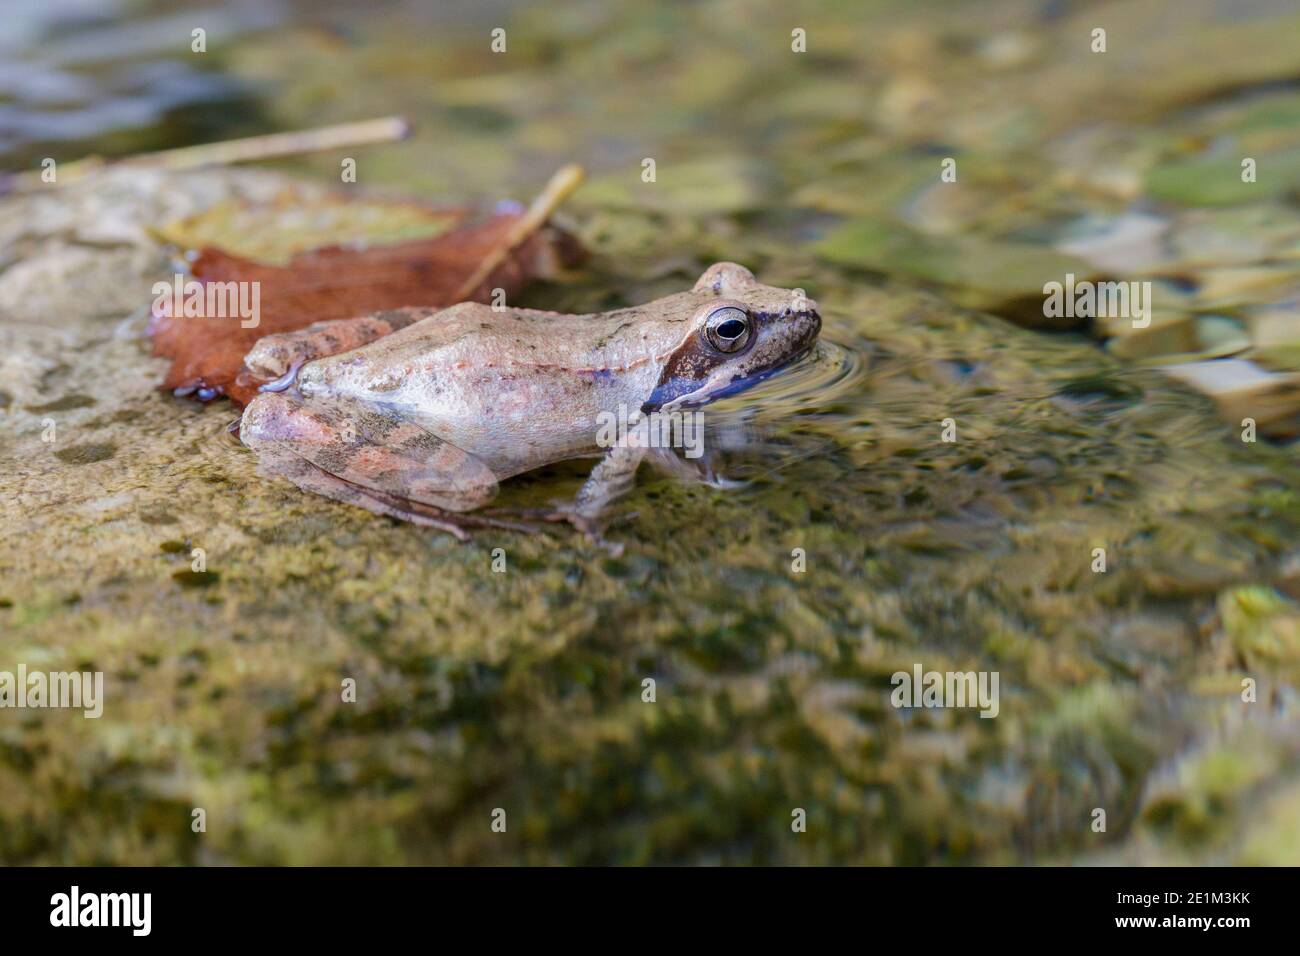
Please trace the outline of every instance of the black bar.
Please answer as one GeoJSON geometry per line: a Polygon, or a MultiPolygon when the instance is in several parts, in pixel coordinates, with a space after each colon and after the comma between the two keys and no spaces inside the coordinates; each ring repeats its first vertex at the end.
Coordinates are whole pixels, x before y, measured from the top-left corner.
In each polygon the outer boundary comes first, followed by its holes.
{"type": "Polygon", "coordinates": [[[584,937],[598,926],[607,926],[617,939],[695,926],[731,945],[750,936],[760,943],[776,932],[843,930],[864,941],[1072,941],[1099,938],[1184,942],[1194,936],[1229,945],[1261,930],[1273,935],[1294,927],[1294,871],[1281,869],[888,869],[464,869],[14,868],[0,871],[0,913],[6,944],[26,939],[104,941],[222,944],[249,941],[336,944],[402,935],[448,945],[463,932],[484,940],[522,931],[534,942],[584,937]],[[61,893],[70,905],[73,885],[87,917],[105,894],[149,893],[149,934],[136,937],[134,927],[143,928],[143,908],[126,911],[122,897],[109,902],[121,912],[118,927],[51,926],[61,893]],[[1153,920],[1149,925],[1120,925],[1121,920],[1153,920]],[[1187,924],[1209,918],[1209,927],[1187,924]]]}

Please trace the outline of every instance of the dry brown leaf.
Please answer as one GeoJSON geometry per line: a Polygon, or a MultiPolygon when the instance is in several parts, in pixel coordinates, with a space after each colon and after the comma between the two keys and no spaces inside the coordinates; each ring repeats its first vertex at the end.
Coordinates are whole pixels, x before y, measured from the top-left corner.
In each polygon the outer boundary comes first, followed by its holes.
{"type": "Polygon", "coordinates": [[[535,278],[547,276],[581,258],[583,252],[575,239],[552,225],[539,225],[533,211],[501,213],[481,222],[462,226],[434,237],[363,249],[333,246],[297,253],[284,265],[270,265],[228,253],[218,248],[203,248],[193,261],[190,278],[204,284],[219,282],[258,282],[260,305],[258,326],[244,329],[239,315],[227,318],[174,316],[165,308],[156,311],[150,328],[155,354],[173,359],[162,387],[206,400],[225,394],[242,405],[248,402],[262,383],[242,367],[244,357],[261,336],[296,330],[317,321],[347,318],[404,306],[447,306],[459,301],[487,301],[493,289],[500,288],[511,298],[535,278]]]}

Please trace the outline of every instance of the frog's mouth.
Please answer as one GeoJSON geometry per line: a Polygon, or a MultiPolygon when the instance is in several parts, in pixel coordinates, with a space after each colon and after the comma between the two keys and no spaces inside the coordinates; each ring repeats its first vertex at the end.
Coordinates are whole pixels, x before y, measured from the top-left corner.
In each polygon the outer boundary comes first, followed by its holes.
{"type": "Polygon", "coordinates": [[[664,408],[698,408],[716,401],[747,390],[780,373],[805,357],[811,352],[815,344],[815,339],[805,347],[779,363],[753,373],[717,383],[710,381],[700,388],[668,403],[664,408]]]}

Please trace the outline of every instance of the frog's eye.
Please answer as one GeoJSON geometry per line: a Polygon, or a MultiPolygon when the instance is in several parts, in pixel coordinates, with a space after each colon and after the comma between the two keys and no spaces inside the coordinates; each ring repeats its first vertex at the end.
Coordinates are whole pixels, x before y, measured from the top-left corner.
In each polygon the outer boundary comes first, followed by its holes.
{"type": "Polygon", "coordinates": [[[715,310],[708,317],[705,328],[706,335],[710,344],[720,352],[731,353],[741,350],[747,343],[750,336],[750,319],[745,311],[732,305],[715,310]]]}

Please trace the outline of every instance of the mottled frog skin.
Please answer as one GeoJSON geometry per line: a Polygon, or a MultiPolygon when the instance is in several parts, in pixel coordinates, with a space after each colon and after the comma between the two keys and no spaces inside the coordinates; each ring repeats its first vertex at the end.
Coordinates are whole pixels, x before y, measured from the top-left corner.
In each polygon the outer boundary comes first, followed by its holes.
{"type": "Polygon", "coordinates": [[[266,337],[246,358],[248,367],[267,379],[280,376],[246,407],[240,425],[240,439],[256,452],[265,471],[286,477],[303,489],[464,536],[464,527],[486,526],[533,528],[516,521],[467,513],[489,504],[503,479],[567,458],[606,454],[572,504],[544,517],[568,520],[591,533],[605,506],[630,484],[646,448],[600,448],[596,443],[598,415],[625,409],[644,413],[698,406],[751,385],[810,350],[822,325],[816,304],[801,293],[762,285],[744,266],[720,262],[706,270],[690,291],[609,313],[575,315],[465,303],[440,310],[402,309],[352,320],[319,323],[299,332],[266,337]]]}

